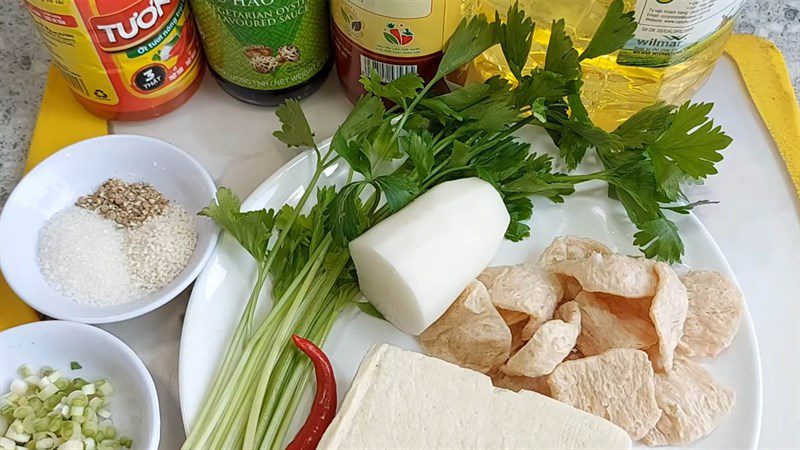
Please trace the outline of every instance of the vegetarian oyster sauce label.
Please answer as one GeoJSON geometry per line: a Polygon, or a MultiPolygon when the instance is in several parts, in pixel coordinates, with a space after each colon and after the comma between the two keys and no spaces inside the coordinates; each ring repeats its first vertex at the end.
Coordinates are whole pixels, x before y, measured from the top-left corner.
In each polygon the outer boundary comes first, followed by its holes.
{"type": "Polygon", "coordinates": [[[121,110],[135,111],[158,106],[176,97],[191,84],[200,72],[200,46],[186,0],[25,0],[25,5],[53,57],[53,62],[59,69],[72,91],[84,98],[102,105],[119,105],[121,110]]]}
{"type": "Polygon", "coordinates": [[[731,21],[743,4],[745,0],[637,0],[635,8],[635,19],[638,25],[634,38],[628,41],[617,57],[617,63],[621,65],[648,67],[667,67],[683,62],[701,51],[732,26],[731,21]]]}
{"type": "Polygon", "coordinates": [[[191,4],[197,20],[209,64],[223,79],[243,87],[260,90],[275,90],[289,88],[308,80],[323,68],[330,55],[330,44],[327,2],[323,0],[192,0],[191,4]]]}

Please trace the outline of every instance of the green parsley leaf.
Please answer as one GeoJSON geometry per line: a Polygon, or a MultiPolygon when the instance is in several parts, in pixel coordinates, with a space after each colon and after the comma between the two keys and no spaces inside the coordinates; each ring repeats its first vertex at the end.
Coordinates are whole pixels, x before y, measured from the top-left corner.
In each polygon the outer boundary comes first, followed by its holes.
{"type": "Polygon", "coordinates": [[[461,132],[472,131],[503,131],[516,122],[520,117],[520,111],[512,105],[508,103],[508,99],[500,98],[489,98],[466,108],[461,112],[465,122],[462,126],[461,132]]]}
{"type": "Polygon", "coordinates": [[[565,33],[565,23],[563,19],[558,20],[554,20],[551,26],[551,33],[545,56],[545,64],[544,69],[561,75],[568,80],[580,79],[581,73],[578,51],[573,48],[573,44],[571,38],[565,33]]]}
{"type": "Polygon", "coordinates": [[[450,39],[435,76],[434,81],[439,79],[468,63],[489,48],[498,43],[495,25],[487,23],[486,15],[478,15],[468,20],[463,18],[450,39]]]}
{"type": "Polygon", "coordinates": [[[379,188],[386,198],[386,203],[391,213],[401,209],[413,200],[419,195],[419,188],[416,182],[407,177],[403,177],[395,174],[381,176],[374,179],[374,184],[379,188]]]}
{"type": "Polygon", "coordinates": [[[476,150],[460,141],[456,140],[453,144],[453,148],[450,162],[452,167],[457,167],[466,165],[472,158],[476,154],[476,150]]]}
{"type": "Polygon", "coordinates": [[[402,157],[398,140],[393,138],[394,129],[388,120],[372,131],[365,139],[360,142],[362,150],[368,158],[371,164],[371,172],[374,177],[386,170],[393,170],[392,166],[386,164],[394,160],[402,157]]]}
{"type": "Polygon", "coordinates": [[[523,77],[515,90],[513,99],[515,106],[519,108],[532,105],[537,100],[542,99],[550,101],[561,101],[564,97],[573,93],[573,88],[574,84],[568,83],[566,79],[559,74],[536,68],[530,74],[523,77]]]}
{"type": "Polygon", "coordinates": [[[328,225],[335,240],[344,246],[349,242],[357,237],[369,227],[369,221],[360,199],[360,195],[367,184],[365,181],[357,181],[343,187],[336,195],[328,207],[326,214],[328,225]]]}
{"type": "Polygon", "coordinates": [[[282,124],[282,129],[272,132],[274,136],[289,146],[304,147],[308,147],[312,148],[316,147],[313,133],[298,101],[293,99],[287,99],[284,104],[280,105],[275,112],[282,124]]]}
{"type": "Polygon", "coordinates": [[[667,105],[662,102],[658,102],[640,110],[618,126],[613,133],[618,136],[626,147],[640,148],[653,142],[663,133],[670,124],[672,117],[672,112],[677,108],[673,105],[667,105]]]}
{"type": "Polygon", "coordinates": [[[611,151],[618,151],[622,149],[621,143],[618,137],[608,133],[590,123],[572,119],[562,122],[564,129],[563,133],[558,143],[559,147],[559,154],[565,161],[568,170],[574,170],[583,159],[587,151],[591,148],[600,148],[607,149],[611,151]]]}
{"type": "Polygon", "coordinates": [[[70,369],[73,370],[79,370],[83,368],[82,366],[79,362],[75,361],[71,361],[70,365],[70,369]]]}
{"type": "Polygon", "coordinates": [[[198,214],[212,218],[220,226],[234,237],[246,251],[252,255],[258,262],[262,262],[266,257],[267,253],[267,244],[272,234],[276,223],[274,210],[261,210],[241,212],[241,202],[238,196],[225,187],[217,189],[216,202],[212,201],[210,205],[202,209],[198,214]]]}
{"type": "Polygon", "coordinates": [[[531,196],[540,196],[545,197],[556,203],[564,203],[564,196],[569,196],[575,192],[574,183],[568,175],[534,172],[528,172],[523,175],[501,186],[502,193],[515,194],[510,197],[513,199],[531,196]]]}
{"type": "Polygon", "coordinates": [[[723,156],[719,152],[727,147],[733,140],[722,131],[720,126],[714,127],[713,121],[707,117],[713,105],[709,103],[694,103],[686,102],[675,112],[666,131],[652,143],[645,148],[653,163],[656,178],[664,191],[671,199],[675,199],[676,181],[681,181],[684,175],[698,181],[718,172],[714,164],[722,160],[723,156]]]}
{"type": "Polygon", "coordinates": [[[414,166],[418,179],[423,180],[429,175],[433,165],[433,161],[434,157],[432,148],[433,144],[433,136],[427,130],[422,132],[409,132],[401,138],[402,148],[414,166]]]}
{"type": "Polygon", "coordinates": [[[718,201],[702,200],[697,201],[682,205],[664,207],[661,209],[666,209],[675,212],[679,214],[687,214],[695,208],[699,206],[715,204],[719,203],[718,201]]]}
{"type": "Polygon", "coordinates": [[[386,320],[384,316],[375,308],[373,304],[369,302],[364,302],[356,301],[352,303],[354,303],[360,310],[368,315],[381,320],[386,320]]]}
{"type": "Polygon", "coordinates": [[[379,126],[383,123],[384,114],[385,110],[380,98],[370,94],[367,94],[359,99],[351,112],[336,132],[348,140],[357,135],[371,130],[379,126]]]}
{"type": "Polygon", "coordinates": [[[637,25],[634,19],[634,11],[624,12],[625,6],[623,0],[614,0],[610,5],[604,18],[587,46],[580,55],[580,60],[589,59],[612,53],[622,48],[629,40],[633,38],[637,25]]]}
{"type": "Polygon", "coordinates": [[[331,142],[333,148],[350,166],[353,170],[364,175],[368,180],[371,176],[371,171],[370,162],[366,155],[361,151],[360,147],[356,141],[347,141],[342,134],[337,132],[334,135],[331,142]]]}
{"type": "Polygon", "coordinates": [[[525,197],[505,202],[511,220],[505,234],[505,238],[513,242],[518,242],[530,236],[530,228],[525,222],[531,218],[533,205],[529,198],[525,197]]]}
{"type": "Polygon", "coordinates": [[[497,28],[498,39],[510,70],[517,80],[522,80],[522,71],[528,59],[532,45],[533,37],[534,25],[530,17],[526,17],[524,10],[520,10],[518,0],[508,10],[505,23],[501,23],[499,13],[495,11],[495,23],[499,24],[497,28]]]}
{"type": "Polygon", "coordinates": [[[647,222],[640,223],[636,223],[637,228],[641,230],[634,234],[634,244],[639,247],[647,258],[660,260],[671,264],[679,261],[684,252],[684,245],[678,233],[677,226],[667,218],[663,216],[647,222]]]}
{"type": "Polygon", "coordinates": [[[449,107],[452,111],[461,111],[474,104],[489,97],[492,93],[492,88],[489,84],[481,83],[472,83],[464,86],[449,93],[437,96],[434,99],[443,103],[449,107]]]}
{"type": "Polygon", "coordinates": [[[423,80],[415,73],[409,73],[387,83],[383,84],[379,74],[373,69],[369,77],[365,76],[361,77],[360,82],[364,87],[366,91],[371,93],[379,97],[385,98],[397,104],[406,105],[408,99],[414,98],[419,90],[423,88],[423,80]]]}
{"type": "Polygon", "coordinates": [[[528,143],[511,138],[507,138],[498,143],[494,146],[475,157],[471,164],[475,169],[478,176],[482,179],[494,184],[501,184],[517,174],[523,169],[530,170],[530,166],[527,166],[530,153],[530,144],[528,143]]]}

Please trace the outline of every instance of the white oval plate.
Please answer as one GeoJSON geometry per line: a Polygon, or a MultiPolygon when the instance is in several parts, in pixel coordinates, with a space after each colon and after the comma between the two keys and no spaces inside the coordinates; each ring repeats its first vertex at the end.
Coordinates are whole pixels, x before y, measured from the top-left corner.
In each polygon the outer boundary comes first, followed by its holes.
{"type": "MultiPolygon", "coordinates": [[[[255,265],[250,256],[228,234],[223,234],[213,256],[195,284],[186,313],[180,348],[179,373],[181,406],[185,427],[192,422],[202,403],[255,280],[255,265]]],[[[621,253],[638,254],[632,245],[635,229],[619,203],[607,198],[604,185],[594,185],[580,190],[558,206],[544,198],[535,198],[531,237],[519,243],[504,241],[491,265],[512,264],[535,260],[555,236],[570,234],[594,238],[621,253]]],[[[736,404],[732,412],[714,433],[687,448],[710,449],[756,448],[761,421],[761,371],[755,334],[750,314],[746,310],[742,325],[731,347],[706,365],[716,380],[736,391],[736,404]]],[[[416,338],[403,333],[387,323],[350,308],[340,317],[324,347],[333,362],[341,400],[346,393],[364,354],[375,343],[385,342],[410,350],[421,351],[416,338]]],[[[314,171],[314,153],[306,152],[293,159],[259,186],[243,204],[243,209],[279,208],[286,202],[297,203],[314,171]]],[[[699,220],[692,214],[675,218],[686,248],[684,266],[721,271],[731,279],[736,279],[723,254],[699,220]]],[[[321,185],[343,184],[347,171],[343,163],[330,168],[321,179],[321,185]]],[[[307,405],[296,414],[295,427],[306,416],[307,405]]],[[[268,304],[269,289],[265,288],[260,303],[262,307],[268,304]]],[[[534,137],[537,146],[546,145],[534,137]]]]}
{"type": "Polygon", "coordinates": [[[157,393],[152,377],[138,356],[122,341],[109,333],[97,327],[75,322],[49,320],[22,325],[3,331],[0,336],[0,387],[3,393],[8,392],[11,381],[18,377],[17,368],[26,363],[37,373],[45,365],[59,370],[68,378],[83,378],[87,380],[105,379],[112,383],[114,389],[109,398],[109,408],[113,422],[121,434],[133,438],[133,450],[156,450],[160,439],[160,417],[157,393]],[[71,371],[72,361],[78,362],[83,368],[71,371]]]}

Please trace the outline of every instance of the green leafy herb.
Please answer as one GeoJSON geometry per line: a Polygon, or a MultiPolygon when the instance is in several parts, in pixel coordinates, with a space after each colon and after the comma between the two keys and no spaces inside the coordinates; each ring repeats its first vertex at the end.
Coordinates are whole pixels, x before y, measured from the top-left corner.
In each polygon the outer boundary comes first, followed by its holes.
{"type": "Polygon", "coordinates": [[[634,37],[634,32],[637,26],[634,20],[634,11],[624,12],[624,4],[623,0],[615,0],[610,4],[606,15],[587,46],[580,55],[580,60],[593,58],[612,53],[622,47],[627,42],[634,37]]]}
{"type": "Polygon", "coordinates": [[[522,79],[522,71],[529,57],[530,51],[532,46],[534,25],[531,19],[525,15],[524,11],[520,10],[518,3],[514,3],[508,11],[505,23],[502,23],[497,12],[495,18],[495,24],[499,24],[497,31],[499,41],[504,55],[511,71],[517,79],[522,79]]]}
{"type": "Polygon", "coordinates": [[[573,44],[571,38],[566,34],[564,19],[552,21],[551,29],[551,33],[545,57],[545,62],[544,69],[562,76],[568,80],[578,79],[581,74],[579,62],[579,56],[577,50],[573,48],[573,44]]]}
{"type": "Polygon", "coordinates": [[[713,165],[724,157],[718,152],[724,149],[732,142],[731,138],[724,134],[719,126],[715,127],[708,116],[713,105],[709,103],[692,104],[688,102],[680,106],[674,114],[668,127],[660,137],[644,149],[652,160],[656,178],[670,199],[676,199],[680,183],[685,177],[700,180],[718,172],[713,165]]]}
{"type": "Polygon", "coordinates": [[[369,77],[362,76],[360,82],[364,87],[366,91],[371,93],[378,97],[386,98],[395,103],[406,106],[407,100],[415,97],[418,90],[422,89],[423,85],[423,80],[415,73],[408,73],[384,85],[377,71],[373,70],[369,77]]]}
{"type": "Polygon", "coordinates": [[[452,36],[440,63],[435,78],[439,79],[468,63],[487,49],[498,42],[496,28],[493,24],[488,23],[487,18],[481,14],[468,20],[462,20],[452,36]]]}
{"type": "Polygon", "coordinates": [[[83,367],[79,362],[75,361],[71,361],[70,364],[71,371],[72,370],[79,370],[83,368],[83,367]]]}
{"type": "Polygon", "coordinates": [[[241,202],[237,195],[227,188],[220,188],[217,192],[217,201],[202,209],[199,214],[211,218],[227,231],[258,261],[265,260],[267,253],[267,243],[271,237],[273,228],[275,224],[275,214],[273,210],[261,210],[241,212],[241,202]]]}
{"type": "Polygon", "coordinates": [[[290,99],[276,109],[276,114],[281,121],[282,125],[282,130],[274,131],[273,135],[289,146],[306,147],[315,147],[314,137],[306,118],[298,101],[293,99],[290,99]]]}
{"type": "Polygon", "coordinates": [[[386,320],[384,316],[369,302],[353,302],[361,311],[368,315],[381,320],[386,320]]]}

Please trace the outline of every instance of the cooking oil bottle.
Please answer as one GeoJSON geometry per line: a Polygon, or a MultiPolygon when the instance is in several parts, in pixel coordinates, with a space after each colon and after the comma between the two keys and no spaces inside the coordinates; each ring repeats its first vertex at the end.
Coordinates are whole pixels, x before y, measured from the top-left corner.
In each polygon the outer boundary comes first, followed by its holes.
{"type": "MultiPolygon", "coordinates": [[[[638,26],[634,37],[618,53],[583,61],[583,99],[596,125],[610,130],[642,108],[658,101],[676,104],[686,100],[699,89],[710,73],[732,32],[733,19],[745,0],[624,0],[627,10],[634,10],[638,26]]],[[[549,28],[553,20],[563,18],[575,47],[580,51],[587,45],[613,0],[520,0],[520,7],[536,24],[531,52],[528,60],[527,69],[543,64],[549,35],[549,28]]],[[[511,78],[511,74],[498,45],[486,52],[474,62],[474,67],[483,79],[498,74],[511,78]]],[[[470,0],[475,2],[476,11],[492,18],[497,10],[502,17],[515,0],[470,0]]]]}

